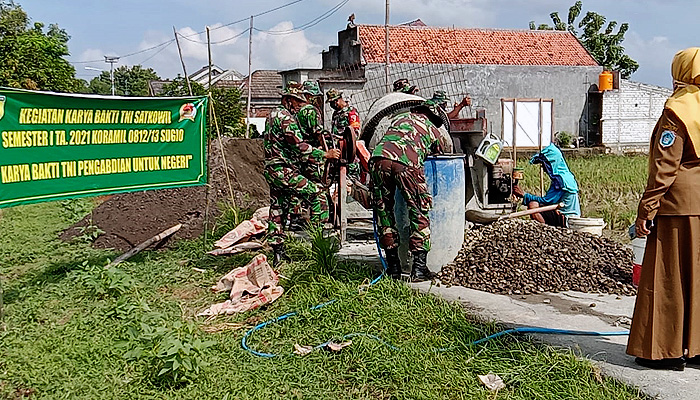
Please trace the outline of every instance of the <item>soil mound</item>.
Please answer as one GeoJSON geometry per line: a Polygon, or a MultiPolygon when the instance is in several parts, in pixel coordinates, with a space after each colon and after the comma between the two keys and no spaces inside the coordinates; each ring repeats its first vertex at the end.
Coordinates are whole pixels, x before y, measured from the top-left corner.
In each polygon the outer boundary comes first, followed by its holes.
{"type": "MultiPolygon", "coordinates": [[[[61,237],[65,241],[81,235],[82,226],[95,225],[105,232],[94,241],[93,246],[99,248],[112,248],[119,251],[125,251],[161,232],[179,223],[183,223],[183,228],[174,235],[172,239],[191,239],[203,234],[205,212],[207,204],[207,186],[201,186],[173,189],[153,190],[112,195],[76,224],[64,231],[61,237]]],[[[222,138],[223,152],[218,140],[214,140],[209,148],[208,159],[210,192],[209,197],[209,218],[212,222],[220,213],[220,203],[231,204],[231,196],[228,183],[229,179],[236,205],[243,208],[256,208],[269,205],[269,187],[263,175],[264,155],[261,139],[222,138]],[[228,169],[228,180],[226,175],[228,169]]]]}
{"type": "Polygon", "coordinates": [[[499,294],[530,294],[571,290],[584,292],[629,295],[637,294],[631,279],[633,257],[632,252],[621,244],[608,239],[570,230],[551,227],[533,221],[505,220],[467,232],[464,244],[454,262],[443,267],[438,277],[445,284],[453,284],[499,294]]]}

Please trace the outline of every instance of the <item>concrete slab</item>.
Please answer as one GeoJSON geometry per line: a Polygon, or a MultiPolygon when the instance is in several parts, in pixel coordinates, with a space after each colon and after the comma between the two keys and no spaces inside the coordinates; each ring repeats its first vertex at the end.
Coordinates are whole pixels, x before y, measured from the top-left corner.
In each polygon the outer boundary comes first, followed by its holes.
{"type": "MultiPolygon", "coordinates": [[[[429,282],[408,284],[420,292],[433,294],[447,300],[461,303],[473,313],[489,321],[497,321],[513,327],[529,326],[562,329],[608,332],[628,330],[634,306],[635,297],[626,297],[569,292],[511,297],[493,294],[457,286],[449,287],[433,285],[429,282]]],[[[554,346],[570,348],[577,354],[589,359],[599,366],[604,374],[632,386],[639,387],[644,393],[657,399],[690,400],[698,399],[698,387],[700,387],[700,368],[688,366],[684,372],[660,371],[645,369],[635,364],[632,357],[624,353],[628,336],[582,336],[533,334],[534,339],[554,346]]]]}

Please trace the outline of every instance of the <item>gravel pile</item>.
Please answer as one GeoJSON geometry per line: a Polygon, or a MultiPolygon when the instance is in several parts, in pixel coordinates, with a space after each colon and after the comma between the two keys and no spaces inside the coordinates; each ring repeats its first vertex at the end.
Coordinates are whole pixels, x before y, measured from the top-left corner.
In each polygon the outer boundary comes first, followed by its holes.
{"type": "Polygon", "coordinates": [[[633,256],[632,252],[619,243],[608,239],[566,229],[556,228],[525,220],[506,220],[467,231],[465,242],[454,262],[443,267],[438,277],[445,285],[458,285],[494,293],[522,295],[572,290],[581,292],[632,295],[636,294],[631,275],[633,256]]]}

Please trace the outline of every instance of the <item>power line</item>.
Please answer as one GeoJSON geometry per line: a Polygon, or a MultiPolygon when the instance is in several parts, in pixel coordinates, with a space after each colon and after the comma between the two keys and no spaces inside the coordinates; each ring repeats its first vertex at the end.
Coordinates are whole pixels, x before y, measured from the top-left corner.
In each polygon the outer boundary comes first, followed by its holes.
{"type": "MultiPolygon", "coordinates": [[[[227,42],[237,38],[249,32],[251,28],[246,28],[245,30],[228,38],[213,42],[209,44],[215,45],[227,42]]],[[[184,39],[191,42],[199,44],[207,44],[207,42],[191,39],[189,37],[190,35],[185,36],[181,34],[178,33],[179,36],[184,39]]]]}
{"type": "MultiPolygon", "coordinates": [[[[117,57],[120,59],[143,53],[171,43],[175,41],[175,39],[171,39],[169,40],[148,48],[135,52],[120,56],[117,57]]],[[[305,0],[295,0],[286,4],[261,12],[252,16],[254,17],[261,16],[284,8],[298,3],[305,0]]],[[[210,28],[210,30],[214,30],[240,23],[248,20],[250,18],[245,18],[240,20],[234,21],[214,28],[210,28]]],[[[81,61],[69,62],[72,64],[85,64],[98,62],[102,62],[103,59],[95,60],[81,61]]],[[[207,31],[203,31],[188,35],[188,37],[199,35],[207,31]]],[[[235,37],[231,37],[217,43],[221,43],[225,41],[231,40],[235,37]]],[[[248,31],[246,29],[242,34],[248,31]]],[[[181,37],[185,37],[184,35],[180,35],[181,37]]]]}
{"type": "Polygon", "coordinates": [[[289,30],[279,31],[254,29],[259,32],[266,33],[272,35],[285,35],[294,33],[302,31],[314,26],[333,15],[335,13],[340,10],[343,6],[347,4],[350,0],[343,0],[335,6],[329,10],[317,17],[310,21],[295,28],[289,30]]]}
{"type": "Polygon", "coordinates": [[[160,49],[145,59],[138,64],[141,65],[142,65],[147,61],[151,59],[167,48],[171,43],[172,45],[172,41],[171,41],[166,45],[164,46],[160,49]]]}

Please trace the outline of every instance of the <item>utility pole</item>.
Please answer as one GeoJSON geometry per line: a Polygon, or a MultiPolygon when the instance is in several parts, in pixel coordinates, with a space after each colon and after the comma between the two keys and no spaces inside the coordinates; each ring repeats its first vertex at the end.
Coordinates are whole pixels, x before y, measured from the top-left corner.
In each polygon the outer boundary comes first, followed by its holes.
{"type": "Polygon", "coordinates": [[[250,121],[251,100],[252,84],[252,44],[253,22],[253,16],[250,17],[249,36],[249,47],[248,80],[248,92],[247,99],[246,122],[246,130],[245,137],[249,139],[250,121]]]}
{"type": "Polygon", "coordinates": [[[114,96],[115,94],[115,89],[114,78],[113,67],[114,63],[118,62],[119,58],[120,57],[112,56],[104,56],[105,62],[110,64],[110,71],[111,91],[111,95],[114,96]]]}
{"type": "Polygon", "coordinates": [[[386,93],[390,93],[389,72],[390,55],[389,52],[390,48],[389,41],[389,26],[390,4],[390,0],[386,0],[385,21],[385,79],[386,93]]]}

